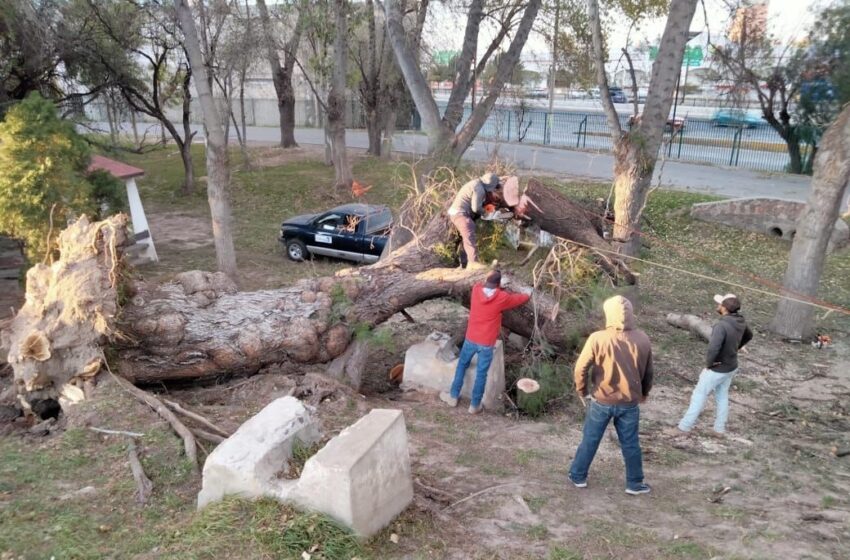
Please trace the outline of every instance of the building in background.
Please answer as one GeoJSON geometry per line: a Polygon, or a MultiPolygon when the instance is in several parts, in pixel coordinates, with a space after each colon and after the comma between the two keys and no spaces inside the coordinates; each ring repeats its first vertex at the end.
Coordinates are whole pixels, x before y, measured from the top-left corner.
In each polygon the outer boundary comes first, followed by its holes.
{"type": "Polygon", "coordinates": [[[767,30],[768,2],[765,1],[737,8],[729,26],[728,33],[728,37],[732,42],[750,41],[757,40],[765,37],[767,30]]]}

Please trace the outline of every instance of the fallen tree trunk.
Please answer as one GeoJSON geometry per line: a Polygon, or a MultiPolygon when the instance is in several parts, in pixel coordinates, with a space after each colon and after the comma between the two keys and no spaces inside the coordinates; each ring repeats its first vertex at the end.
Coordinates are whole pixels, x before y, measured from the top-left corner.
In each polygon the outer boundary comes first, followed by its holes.
{"type": "Polygon", "coordinates": [[[682,329],[688,330],[695,334],[707,342],[710,340],[713,325],[697,316],[688,314],[683,314],[669,313],[666,318],[667,322],[672,325],[682,329]]]}
{"type": "MultiPolygon", "coordinates": [[[[116,318],[115,312],[103,316],[103,327],[91,341],[93,345],[106,343],[105,333],[118,332],[111,342],[118,355],[115,361],[122,376],[136,384],[145,384],[253,373],[270,364],[288,362],[307,364],[326,363],[342,355],[350,345],[355,328],[376,326],[405,309],[429,299],[451,297],[463,303],[474,283],[482,281],[489,270],[447,268],[435,247],[453,242],[454,232],[438,201],[419,208],[418,216],[424,216],[415,231],[413,240],[374,265],[343,270],[333,277],[301,280],[289,288],[240,293],[225,274],[194,271],[178,274],[174,281],[165,285],[128,284],[125,291],[129,298],[116,318]]],[[[526,305],[504,314],[504,327],[530,338],[536,329],[555,349],[566,350],[578,335],[586,334],[595,327],[585,316],[553,312],[560,303],[543,292],[535,293],[534,306],[526,305]]],[[[524,220],[543,221],[551,232],[597,248],[608,245],[577,205],[551,189],[545,191],[548,203],[559,212],[569,210],[566,221],[531,213],[524,220]]],[[[57,270],[72,270],[81,265],[76,256],[87,266],[100,267],[100,274],[108,279],[114,266],[97,234],[99,226],[95,224],[94,240],[80,236],[79,245],[97,250],[81,251],[68,247],[57,270]]],[[[23,314],[30,318],[14,324],[12,337],[20,343],[39,325],[32,309],[23,314]]],[[[44,379],[44,388],[53,383],[55,391],[68,380],[68,372],[44,379]]],[[[24,369],[54,371],[31,356],[24,369]]],[[[541,201],[542,186],[531,186],[526,199],[541,201]]],[[[47,336],[54,345],[69,334],[60,329],[47,336]]],[[[106,285],[106,300],[117,302],[117,293],[112,285],[106,285]]],[[[526,284],[504,272],[513,287],[522,288],[526,284]]],[[[422,199],[440,201],[446,198],[425,192],[422,199]]],[[[69,293],[64,305],[74,305],[77,294],[69,293]]],[[[17,380],[22,363],[13,364],[17,380]]],[[[40,309],[32,300],[28,292],[28,305],[40,309]]],[[[49,365],[56,356],[43,358],[49,365]]],[[[617,267],[629,272],[620,262],[617,267]]]]}
{"type": "Polygon", "coordinates": [[[581,245],[595,251],[595,261],[617,282],[620,278],[627,284],[635,284],[637,280],[626,264],[614,254],[618,251],[603,237],[604,223],[603,209],[596,212],[574,202],[555,189],[548,187],[536,179],[530,179],[516,210],[517,216],[530,220],[542,229],[554,235],[581,245]]]}

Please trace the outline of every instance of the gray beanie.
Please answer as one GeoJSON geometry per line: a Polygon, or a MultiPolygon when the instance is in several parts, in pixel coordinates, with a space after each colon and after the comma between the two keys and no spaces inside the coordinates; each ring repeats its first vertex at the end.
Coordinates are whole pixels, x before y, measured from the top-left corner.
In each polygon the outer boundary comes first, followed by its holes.
{"type": "Polygon", "coordinates": [[[479,179],[484,187],[486,191],[491,191],[497,188],[500,182],[499,176],[494,173],[485,173],[479,179]]]}

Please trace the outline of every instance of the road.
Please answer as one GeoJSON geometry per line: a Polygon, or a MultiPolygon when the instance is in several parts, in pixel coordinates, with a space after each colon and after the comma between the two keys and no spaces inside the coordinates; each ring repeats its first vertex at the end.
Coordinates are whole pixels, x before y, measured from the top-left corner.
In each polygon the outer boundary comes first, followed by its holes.
{"type": "MultiPolygon", "coordinates": [[[[750,197],[771,197],[805,201],[809,192],[810,177],[763,173],[746,169],[704,165],[667,160],[662,169],[658,165],[653,182],[670,189],[711,194],[729,198],[750,197]]],[[[476,140],[464,156],[464,159],[477,162],[488,161],[495,151],[522,169],[609,183],[613,177],[613,156],[608,154],[512,143],[499,143],[486,140],[476,140]]],[[[393,146],[400,152],[411,154],[426,154],[428,140],[422,133],[397,134],[393,146]]],[[[248,140],[255,143],[278,143],[279,129],[271,127],[248,127],[248,140]]],[[[298,128],[295,134],[297,141],[302,144],[322,145],[324,141],[322,129],[298,128]]],[[[368,138],[365,130],[348,130],[347,143],[350,148],[368,148],[368,138]]],[[[151,128],[148,137],[158,137],[159,125],[145,124],[151,128]]],[[[199,131],[195,139],[203,139],[203,128],[194,124],[193,129],[199,131]]],[[[107,123],[91,123],[101,130],[108,130],[107,123]]],[[[129,122],[123,126],[127,134],[131,130],[129,122]]]]}

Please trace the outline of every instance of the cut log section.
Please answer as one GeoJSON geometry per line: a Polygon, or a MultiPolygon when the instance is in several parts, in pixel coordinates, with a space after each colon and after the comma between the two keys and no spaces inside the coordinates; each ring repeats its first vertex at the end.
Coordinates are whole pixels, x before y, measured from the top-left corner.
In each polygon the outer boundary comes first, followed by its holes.
{"type": "Polygon", "coordinates": [[[683,314],[669,313],[666,318],[667,322],[672,325],[682,329],[688,330],[695,334],[707,342],[710,340],[712,329],[712,324],[704,320],[697,316],[688,314],[683,314]]]}

